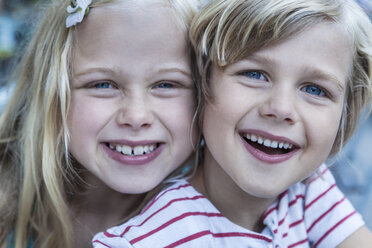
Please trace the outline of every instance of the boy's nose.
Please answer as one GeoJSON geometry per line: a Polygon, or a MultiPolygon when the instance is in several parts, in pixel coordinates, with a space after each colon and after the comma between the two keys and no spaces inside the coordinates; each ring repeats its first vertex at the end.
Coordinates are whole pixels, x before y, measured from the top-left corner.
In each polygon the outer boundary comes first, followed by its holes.
{"type": "Polygon", "coordinates": [[[295,98],[295,93],[292,94],[283,90],[278,91],[272,91],[269,96],[265,99],[259,108],[259,112],[262,117],[267,119],[271,119],[277,122],[285,122],[289,124],[295,124],[297,117],[296,113],[295,98]]]}
{"type": "Polygon", "coordinates": [[[153,122],[154,118],[153,113],[151,110],[151,106],[142,98],[136,99],[126,99],[117,116],[117,124],[122,125],[132,128],[134,130],[138,130],[142,128],[149,127],[153,122]]]}

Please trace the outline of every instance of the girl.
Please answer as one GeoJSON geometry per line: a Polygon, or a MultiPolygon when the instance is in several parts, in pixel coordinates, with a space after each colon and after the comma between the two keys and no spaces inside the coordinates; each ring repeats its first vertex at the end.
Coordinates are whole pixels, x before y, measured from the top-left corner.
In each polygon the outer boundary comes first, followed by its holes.
{"type": "Polygon", "coordinates": [[[24,247],[28,245],[36,247],[87,247],[94,233],[118,223],[135,211],[145,198],[144,192],[152,190],[173,171],[181,166],[172,176],[181,175],[182,166],[192,152],[191,125],[195,107],[195,90],[190,67],[190,51],[187,35],[188,26],[198,6],[198,0],[150,1],[146,0],[90,1],[86,0],[70,1],[55,0],[50,3],[18,67],[15,90],[0,119],[0,241],[1,247],[24,247]]]}
{"type": "Polygon", "coordinates": [[[338,190],[330,173],[321,165],[328,157],[336,154],[354,132],[358,118],[371,99],[372,55],[372,26],[368,18],[353,0],[264,0],[260,1],[234,0],[218,0],[213,2],[196,17],[190,30],[192,43],[196,50],[203,94],[200,120],[205,141],[204,155],[200,168],[190,184],[182,180],[163,191],[137,216],[124,225],[96,235],[93,241],[96,247],[135,247],[179,247],[354,247],[369,247],[372,239],[361,218],[338,190]]]}

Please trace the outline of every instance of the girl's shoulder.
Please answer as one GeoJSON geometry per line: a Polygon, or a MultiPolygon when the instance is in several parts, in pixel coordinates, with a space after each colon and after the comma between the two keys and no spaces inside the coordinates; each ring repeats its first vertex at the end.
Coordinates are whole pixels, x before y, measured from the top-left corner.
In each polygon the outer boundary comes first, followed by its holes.
{"type": "Polygon", "coordinates": [[[209,225],[209,221],[202,221],[209,216],[220,216],[221,214],[214,206],[187,181],[182,179],[175,182],[164,189],[145,206],[139,214],[120,226],[113,227],[104,232],[97,234],[93,239],[93,243],[94,247],[106,247],[101,245],[103,244],[112,247],[164,247],[175,241],[182,239],[192,231],[198,230],[209,225]]]}

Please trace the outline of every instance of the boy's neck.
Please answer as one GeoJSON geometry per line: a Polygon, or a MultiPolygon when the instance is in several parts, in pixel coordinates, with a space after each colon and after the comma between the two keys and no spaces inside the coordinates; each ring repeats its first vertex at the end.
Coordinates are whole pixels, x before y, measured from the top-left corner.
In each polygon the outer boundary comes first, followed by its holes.
{"type": "Polygon", "coordinates": [[[203,164],[199,168],[195,176],[189,182],[201,193],[206,196],[223,215],[236,224],[255,232],[260,232],[263,230],[264,226],[261,220],[264,213],[274,201],[276,199],[267,199],[255,197],[243,191],[231,178],[216,162],[206,150],[203,164]]]}

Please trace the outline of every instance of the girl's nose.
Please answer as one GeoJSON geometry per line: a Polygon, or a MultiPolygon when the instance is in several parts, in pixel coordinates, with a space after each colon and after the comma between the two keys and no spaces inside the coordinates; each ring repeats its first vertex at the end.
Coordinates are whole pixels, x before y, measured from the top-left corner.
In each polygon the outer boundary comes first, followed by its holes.
{"type": "Polygon", "coordinates": [[[122,125],[132,128],[133,130],[137,130],[151,126],[153,122],[154,118],[151,106],[146,102],[144,98],[137,97],[133,97],[128,99],[125,99],[123,105],[120,109],[117,116],[117,124],[122,125]]]}

